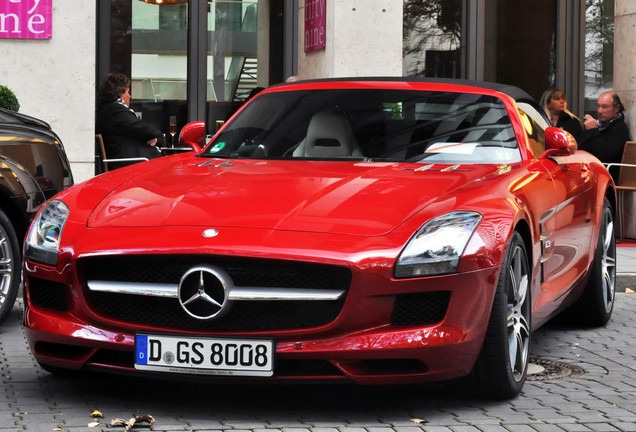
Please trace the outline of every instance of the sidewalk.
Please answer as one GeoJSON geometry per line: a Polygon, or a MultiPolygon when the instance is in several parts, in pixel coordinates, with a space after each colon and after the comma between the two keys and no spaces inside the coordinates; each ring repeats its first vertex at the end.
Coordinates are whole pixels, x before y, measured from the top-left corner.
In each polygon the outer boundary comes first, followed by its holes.
{"type": "Polygon", "coordinates": [[[636,291],[636,246],[623,246],[617,245],[617,282],[616,287],[617,291],[624,292],[627,288],[636,291]]]}

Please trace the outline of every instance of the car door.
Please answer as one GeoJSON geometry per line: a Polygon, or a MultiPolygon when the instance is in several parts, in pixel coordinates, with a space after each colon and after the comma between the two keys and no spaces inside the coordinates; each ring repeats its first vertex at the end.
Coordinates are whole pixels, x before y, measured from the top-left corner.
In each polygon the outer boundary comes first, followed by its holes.
{"type": "Polygon", "coordinates": [[[566,156],[543,158],[539,157],[544,147],[544,132],[547,122],[541,123],[539,115],[531,105],[520,105],[520,114],[531,127],[525,126],[535,157],[532,163],[532,169],[546,173],[551,180],[552,187],[545,187],[544,193],[552,196],[543,198],[553,206],[539,216],[541,262],[541,291],[538,298],[535,294],[536,319],[541,317],[541,307],[547,303],[560,302],[564,294],[572,288],[584,275],[586,271],[594,225],[593,215],[595,198],[592,172],[584,157],[576,153],[566,156]]]}

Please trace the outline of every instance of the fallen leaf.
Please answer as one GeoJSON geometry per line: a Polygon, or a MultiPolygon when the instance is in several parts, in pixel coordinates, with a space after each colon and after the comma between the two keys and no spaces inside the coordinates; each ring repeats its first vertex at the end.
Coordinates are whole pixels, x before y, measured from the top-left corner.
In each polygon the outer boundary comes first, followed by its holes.
{"type": "Polygon", "coordinates": [[[87,426],[92,428],[95,427],[99,426],[101,424],[97,421],[89,423],[88,424],[87,426]]]}
{"type": "Polygon", "coordinates": [[[145,422],[149,423],[149,426],[151,426],[155,423],[155,419],[150,415],[139,415],[128,419],[130,420],[125,420],[120,418],[116,418],[111,421],[111,426],[125,426],[125,429],[128,431],[138,423],[145,422]]]}
{"type": "Polygon", "coordinates": [[[634,290],[630,288],[626,288],[625,291],[626,294],[634,294],[635,291],[634,290]]]}
{"type": "Polygon", "coordinates": [[[414,418],[416,419],[411,419],[411,421],[417,424],[421,424],[426,422],[426,420],[424,419],[414,418]]]}
{"type": "Polygon", "coordinates": [[[62,428],[57,427],[52,430],[57,432],[58,431],[62,431],[62,428]]]}
{"type": "Polygon", "coordinates": [[[102,412],[98,411],[99,410],[94,410],[90,415],[91,418],[103,418],[103,416],[102,412]]]}

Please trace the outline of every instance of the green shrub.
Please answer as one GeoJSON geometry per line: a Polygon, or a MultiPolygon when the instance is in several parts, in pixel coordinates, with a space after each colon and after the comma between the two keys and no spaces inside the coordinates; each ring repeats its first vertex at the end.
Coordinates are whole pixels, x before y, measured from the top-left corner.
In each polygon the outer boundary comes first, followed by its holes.
{"type": "Polygon", "coordinates": [[[19,111],[20,105],[15,95],[12,90],[7,87],[3,85],[0,85],[0,107],[13,111],[19,111]]]}

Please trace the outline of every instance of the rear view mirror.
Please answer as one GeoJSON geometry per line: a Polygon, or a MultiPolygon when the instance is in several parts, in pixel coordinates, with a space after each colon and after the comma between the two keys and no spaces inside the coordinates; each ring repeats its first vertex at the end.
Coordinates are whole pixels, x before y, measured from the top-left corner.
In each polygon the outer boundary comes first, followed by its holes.
{"type": "Polygon", "coordinates": [[[578,147],[575,138],[569,133],[557,127],[548,127],[545,131],[545,152],[540,156],[543,158],[553,156],[565,156],[573,154],[576,152],[578,147]]]}

